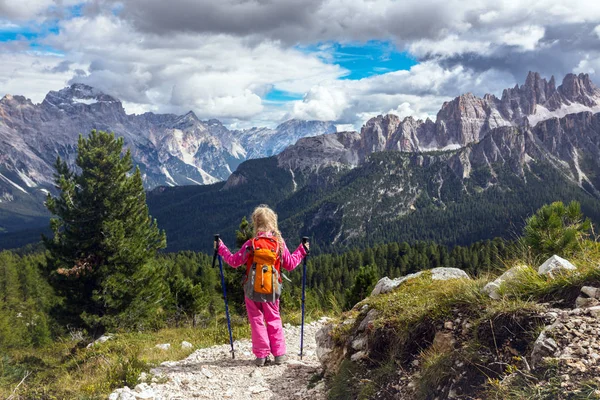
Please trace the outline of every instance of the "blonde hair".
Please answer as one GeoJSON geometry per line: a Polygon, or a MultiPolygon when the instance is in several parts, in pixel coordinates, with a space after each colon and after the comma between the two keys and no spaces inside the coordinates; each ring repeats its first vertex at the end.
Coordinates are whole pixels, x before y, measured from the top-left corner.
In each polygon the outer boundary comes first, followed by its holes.
{"type": "Polygon", "coordinates": [[[263,204],[258,206],[253,212],[251,217],[255,236],[260,232],[269,232],[273,234],[279,243],[280,249],[284,248],[283,247],[283,240],[280,232],[278,228],[277,215],[273,210],[266,205],[263,204]]]}

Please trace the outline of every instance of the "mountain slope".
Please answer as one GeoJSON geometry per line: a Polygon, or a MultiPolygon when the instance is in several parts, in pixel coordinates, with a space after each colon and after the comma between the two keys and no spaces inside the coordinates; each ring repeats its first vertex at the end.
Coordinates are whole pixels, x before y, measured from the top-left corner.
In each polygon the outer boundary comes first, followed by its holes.
{"type": "Polygon", "coordinates": [[[79,134],[87,135],[93,129],[112,131],[125,138],[125,146],[131,150],[134,162],[142,171],[145,186],[149,189],[159,186],[173,186],[215,183],[227,179],[242,161],[264,154],[275,154],[301,137],[335,131],[335,125],[326,122],[290,120],[273,130],[257,128],[261,133],[258,137],[251,131],[230,131],[218,120],[202,121],[191,111],[184,115],[146,113],[141,115],[127,115],[119,100],[86,85],[76,84],[62,90],[49,92],[41,104],[35,104],[22,96],[7,95],[0,100],[0,232],[32,228],[47,220],[48,216],[43,206],[46,193],[54,190],[52,180],[56,158],[60,156],[73,166],[79,134]]]}
{"type": "Polygon", "coordinates": [[[160,220],[170,236],[169,249],[208,249],[212,232],[221,232],[231,244],[238,222],[259,203],[267,203],[278,211],[284,236],[292,239],[309,233],[318,247],[336,248],[390,241],[434,240],[446,244],[464,244],[498,236],[510,237],[522,227],[525,218],[542,205],[557,200],[581,202],[584,213],[600,223],[600,204],[598,195],[600,163],[600,114],[585,112],[547,120],[534,127],[501,127],[491,130],[482,141],[457,150],[443,152],[411,153],[391,151],[372,153],[354,168],[345,156],[344,138],[351,147],[357,137],[343,133],[301,140],[276,157],[243,163],[225,184],[190,189],[185,195],[177,188],[151,192],[148,199],[152,214],[160,220]],[[290,163],[302,159],[302,154],[311,154],[308,162],[290,163]],[[311,167],[311,160],[322,160],[317,170],[311,167]]]}

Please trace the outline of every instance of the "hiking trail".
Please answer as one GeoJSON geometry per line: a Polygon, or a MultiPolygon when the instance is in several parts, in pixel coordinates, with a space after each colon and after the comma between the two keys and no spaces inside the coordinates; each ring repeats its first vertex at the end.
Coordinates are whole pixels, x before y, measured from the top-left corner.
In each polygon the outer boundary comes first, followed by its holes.
{"type": "Polygon", "coordinates": [[[326,321],[321,320],[305,324],[303,361],[299,358],[300,338],[300,326],[284,325],[288,362],[282,365],[268,364],[262,368],[254,365],[255,356],[251,353],[251,343],[250,339],[234,340],[235,360],[231,358],[229,343],[197,350],[185,359],[177,362],[171,361],[164,362],[158,367],[151,370],[152,381],[142,382],[149,379],[143,374],[138,385],[133,390],[127,387],[115,390],[110,396],[109,400],[139,400],[143,399],[166,400],[205,399],[259,400],[266,399],[326,399],[323,380],[318,380],[322,371],[321,365],[316,354],[315,334],[326,321]]]}

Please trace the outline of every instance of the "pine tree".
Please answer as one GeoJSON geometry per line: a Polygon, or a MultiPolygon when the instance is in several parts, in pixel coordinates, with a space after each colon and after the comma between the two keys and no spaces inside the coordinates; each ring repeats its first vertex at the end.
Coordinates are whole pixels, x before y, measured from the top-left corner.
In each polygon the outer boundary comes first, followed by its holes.
{"type": "Polygon", "coordinates": [[[241,221],[239,228],[236,232],[236,247],[241,248],[246,241],[253,238],[253,228],[252,224],[248,222],[245,216],[244,216],[241,221]]]}
{"type": "Polygon", "coordinates": [[[160,270],[153,261],[158,250],[166,247],[166,234],[158,229],[156,221],[149,216],[139,167],[131,174],[133,165],[129,149],[122,156],[123,138],[115,138],[114,134],[94,130],[87,139],[79,137],[76,164],[79,172],[71,171],[66,163],[58,158],[56,164],[55,182],[60,192],[59,197],[47,196],[47,207],[55,217],[51,221],[54,238],[43,238],[49,252],[48,267],[51,283],[65,300],[61,316],[71,323],[101,330],[108,326],[122,326],[141,323],[158,312],[168,290],[160,270]]]}
{"type": "Polygon", "coordinates": [[[542,207],[532,216],[527,221],[524,230],[523,242],[528,246],[537,254],[544,256],[550,256],[554,254],[565,256],[572,254],[578,248],[581,241],[587,238],[592,227],[591,221],[583,216],[579,202],[573,201],[566,206],[560,201],[542,207]]]}

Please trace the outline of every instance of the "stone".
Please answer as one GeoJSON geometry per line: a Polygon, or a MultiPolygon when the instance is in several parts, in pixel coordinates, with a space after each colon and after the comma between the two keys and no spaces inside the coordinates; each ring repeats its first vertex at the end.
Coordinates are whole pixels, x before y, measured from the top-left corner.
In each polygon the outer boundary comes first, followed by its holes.
{"type": "Polygon", "coordinates": [[[357,330],[357,332],[362,332],[366,330],[369,325],[370,324],[377,318],[378,314],[377,310],[373,309],[370,309],[367,314],[361,322],[357,330]]]}
{"type": "Polygon", "coordinates": [[[155,347],[162,350],[166,350],[170,349],[171,345],[172,344],[167,343],[165,344],[157,344],[155,347]]]}
{"type": "Polygon", "coordinates": [[[263,376],[260,370],[258,369],[254,369],[249,375],[252,379],[262,378],[263,376]]]}
{"type": "Polygon", "coordinates": [[[576,300],[576,307],[579,308],[588,308],[600,305],[600,300],[593,298],[579,296],[576,300]]]}
{"type": "MultiPolygon", "coordinates": [[[[393,279],[386,277],[379,280],[372,292],[371,295],[383,294],[391,291],[407,280],[416,278],[423,274],[426,271],[420,271],[418,272],[401,277],[393,279]]],[[[441,281],[452,279],[471,279],[464,271],[457,268],[451,268],[439,267],[429,270],[432,280],[443,280],[441,281]]]]}
{"type": "Polygon", "coordinates": [[[363,351],[360,351],[354,354],[350,357],[351,361],[356,362],[357,362],[366,358],[367,358],[367,353],[363,351]]]}
{"type": "Polygon", "coordinates": [[[104,335],[102,336],[86,346],[86,348],[90,348],[96,345],[96,344],[100,344],[105,342],[113,338],[113,336],[111,335],[104,335]]]}
{"type": "Polygon", "coordinates": [[[136,386],[134,390],[139,393],[146,391],[151,389],[149,385],[145,383],[141,383],[136,386]]]}
{"type": "Polygon", "coordinates": [[[201,371],[202,374],[208,378],[212,378],[213,377],[213,373],[209,370],[205,368],[202,368],[201,371]]]}
{"type": "Polygon", "coordinates": [[[191,349],[193,348],[193,344],[189,342],[185,341],[182,341],[181,344],[181,348],[184,349],[191,349]]]}
{"type": "Polygon", "coordinates": [[[501,286],[505,282],[510,281],[518,277],[519,274],[529,269],[529,267],[524,265],[520,265],[511,268],[505,272],[493,281],[488,283],[484,286],[483,291],[488,294],[491,299],[499,300],[501,297],[498,292],[501,286]]]}
{"type": "Polygon", "coordinates": [[[454,326],[452,321],[446,321],[444,324],[444,329],[451,330],[453,330],[454,326]]]}
{"type": "Polygon", "coordinates": [[[590,298],[600,299],[600,289],[593,287],[587,286],[585,286],[581,288],[581,292],[583,293],[590,298]]]}
{"type": "Polygon", "coordinates": [[[553,255],[541,265],[538,269],[538,273],[541,275],[545,275],[553,277],[557,274],[564,273],[568,271],[573,271],[577,269],[573,264],[566,260],[556,255],[553,255]]]}
{"type": "Polygon", "coordinates": [[[258,386],[252,386],[248,388],[248,391],[253,394],[258,394],[264,392],[269,391],[269,389],[261,386],[256,385],[258,386]]]}
{"type": "Polygon", "coordinates": [[[317,346],[316,351],[317,357],[323,366],[324,370],[329,374],[334,374],[342,361],[343,360],[345,347],[341,349],[337,347],[333,339],[332,332],[335,324],[327,324],[317,331],[315,335],[316,345],[317,346]]]}
{"type": "Polygon", "coordinates": [[[531,355],[532,365],[530,366],[534,369],[540,364],[543,358],[547,357],[554,356],[557,351],[559,347],[555,340],[550,336],[550,332],[551,332],[558,326],[554,323],[553,325],[547,326],[540,334],[534,343],[533,349],[531,355]]]}
{"type": "Polygon", "coordinates": [[[351,344],[352,349],[357,350],[362,350],[365,348],[366,342],[366,338],[362,337],[361,338],[355,339],[351,344]]]}
{"type": "Polygon", "coordinates": [[[600,306],[595,306],[587,309],[588,313],[592,316],[596,318],[600,317],[600,306]]]}

